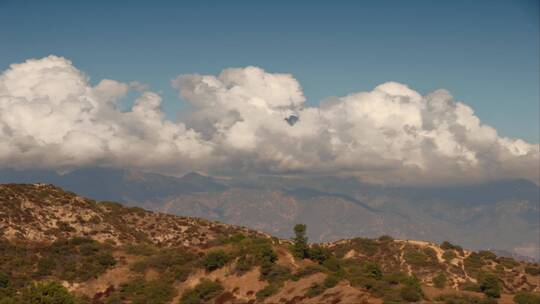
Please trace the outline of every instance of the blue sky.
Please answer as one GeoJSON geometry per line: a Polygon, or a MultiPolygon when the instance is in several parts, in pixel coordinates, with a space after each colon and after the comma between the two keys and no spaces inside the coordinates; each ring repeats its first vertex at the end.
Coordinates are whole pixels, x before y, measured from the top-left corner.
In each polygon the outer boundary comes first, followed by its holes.
{"type": "Polygon", "coordinates": [[[103,78],[125,81],[138,80],[163,93],[165,110],[171,119],[183,107],[170,85],[170,79],[185,73],[217,73],[224,68],[251,65],[259,66],[271,72],[288,72],[300,81],[309,103],[316,104],[326,97],[366,90],[386,81],[402,82],[423,93],[442,88],[449,90],[456,98],[472,106],[482,121],[495,127],[502,135],[522,138],[535,143],[539,142],[539,1],[377,1],[216,1],[54,1],[0,1],[0,69],[5,70],[9,64],[52,54],[69,58],[95,82],[103,78]]]}

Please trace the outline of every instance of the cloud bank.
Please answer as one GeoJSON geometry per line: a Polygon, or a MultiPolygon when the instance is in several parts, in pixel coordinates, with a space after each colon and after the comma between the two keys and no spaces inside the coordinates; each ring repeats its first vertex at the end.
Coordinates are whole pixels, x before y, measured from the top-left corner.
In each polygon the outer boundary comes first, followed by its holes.
{"type": "Polygon", "coordinates": [[[318,107],[307,106],[300,84],[289,74],[269,73],[257,67],[233,68],[224,70],[218,75],[181,75],[171,82],[182,98],[192,105],[179,122],[167,121],[160,109],[161,97],[139,83],[127,84],[105,79],[92,87],[88,78],[67,59],[50,56],[11,65],[0,77],[0,168],[47,168],[64,171],[87,166],[132,168],[177,175],[193,170],[230,175],[246,173],[348,175],[372,182],[406,184],[458,183],[507,178],[527,178],[538,183],[540,147],[521,140],[499,136],[495,129],[482,123],[468,105],[454,101],[448,91],[439,90],[424,96],[403,84],[392,82],[381,84],[369,92],[360,92],[323,101],[318,107]],[[131,89],[140,94],[129,111],[120,111],[118,103],[131,89]],[[292,125],[284,120],[292,115],[300,118],[292,125]]]}

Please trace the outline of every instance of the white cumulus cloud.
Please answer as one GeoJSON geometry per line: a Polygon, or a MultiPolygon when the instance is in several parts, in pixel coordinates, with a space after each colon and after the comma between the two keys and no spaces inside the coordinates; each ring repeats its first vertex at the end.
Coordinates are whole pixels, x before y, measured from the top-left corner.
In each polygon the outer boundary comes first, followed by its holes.
{"type": "Polygon", "coordinates": [[[222,174],[257,173],[348,175],[374,182],[416,184],[469,182],[505,178],[528,178],[538,183],[539,147],[521,140],[499,136],[495,129],[482,123],[471,108],[464,103],[455,101],[447,91],[439,90],[424,96],[403,84],[392,82],[381,84],[369,92],[360,92],[326,100],[316,107],[306,105],[301,86],[292,75],[270,73],[256,67],[226,69],[218,75],[182,75],[171,81],[182,97],[192,105],[192,110],[183,114],[180,122],[167,121],[160,109],[161,97],[135,82],[128,84],[106,79],[91,87],[85,75],[64,58],[51,56],[13,65],[0,76],[0,167],[29,168],[40,167],[67,170],[83,166],[129,167],[171,174],[181,174],[192,169],[222,174]],[[117,103],[131,88],[141,93],[131,110],[124,112],[117,108],[117,103]],[[292,127],[284,120],[292,114],[300,118],[292,127]]]}
{"type": "Polygon", "coordinates": [[[186,129],[182,123],[175,123],[164,120],[160,110],[161,96],[151,92],[144,92],[136,101],[131,111],[123,112],[116,107],[116,102],[128,93],[129,85],[107,79],[100,81],[94,88],[90,85],[87,77],[73,66],[70,61],[60,57],[51,56],[37,60],[29,60],[20,64],[14,64],[0,76],[0,166],[20,168],[53,168],[59,170],[68,170],[79,167],[97,165],[103,166],[134,167],[164,171],[173,171],[198,169],[197,161],[212,151],[211,143],[201,141],[198,134],[192,130],[186,129]]]}

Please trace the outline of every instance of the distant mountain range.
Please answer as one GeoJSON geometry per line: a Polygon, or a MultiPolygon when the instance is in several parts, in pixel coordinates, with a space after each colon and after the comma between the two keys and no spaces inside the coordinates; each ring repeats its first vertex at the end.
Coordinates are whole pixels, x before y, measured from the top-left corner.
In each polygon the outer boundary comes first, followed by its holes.
{"type": "Polygon", "coordinates": [[[489,249],[509,252],[513,255],[539,259],[540,213],[540,187],[527,180],[502,180],[467,186],[425,187],[385,186],[364,183],[352,178],[316,177],[253,176],[229,178],[214,177],[191,173],[179,178],[130,170],[87,168],[61,175],[51,171],[28,171],[0,170],[0,183],[51,183],[85,196],[100,200],[116,201],[157,211],[187,216],[194,216],[244,226],[263,231],[282,237],[289,237],[293,225],[297,223],[307,223],[310,240],[319,242],[359,236],[372,237],[388,234],[400,239],[421,239],[438,242],[446,240],[461,244],[470,249],[489,249]]]}

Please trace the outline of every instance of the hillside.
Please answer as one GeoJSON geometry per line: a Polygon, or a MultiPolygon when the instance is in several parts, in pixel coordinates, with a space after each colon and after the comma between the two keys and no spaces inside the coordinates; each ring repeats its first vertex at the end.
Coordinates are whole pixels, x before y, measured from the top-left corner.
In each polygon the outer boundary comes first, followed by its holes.
{"type": "Polygon", "coordinates": [[[399,240],[384,236],[372,239],[359,238],[302,246],[302,231],[297,232],[297,242],[293,242],[241,227],[201,219],[150,212],[139,208],[125,207],[117,203],[91,200],[48,184],[0,184],[0,303],[33,303],[35,296],[45,289],[53,294],[62,294],[71,303],[115,304],[120,303],[355,303],[397,303],[401,302],[450,303],[513,303],[514,296],[537,303],[540,295],[540,265],[497,256],[489,251],[472,252],[447,242],[440,244],[408,240],[399,240]]]}

